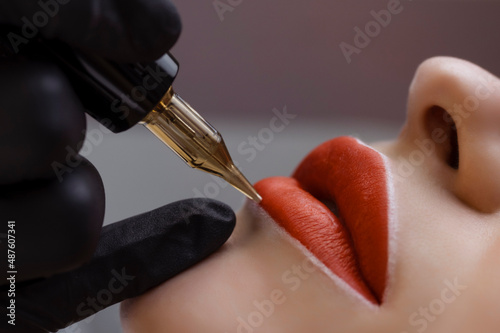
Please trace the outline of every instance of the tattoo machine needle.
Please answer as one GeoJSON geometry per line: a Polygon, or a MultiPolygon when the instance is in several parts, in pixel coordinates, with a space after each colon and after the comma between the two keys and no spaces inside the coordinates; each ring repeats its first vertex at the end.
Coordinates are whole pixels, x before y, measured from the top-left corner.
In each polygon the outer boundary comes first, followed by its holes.
{"type": "Polygon", "coordinates": [[[261,197],[234,164],[219,132],[207,122],[187,103],[180,98],[172,89],[172,84],[177,74],[179,66],[176,60],[168,53],[154,62],[143,63],[123,64],[78,51],[61,42],[44,40],[41,44],[57,61],[65,71],[89,114],[112,131],[116,133],[126,130],[138,123],[142,123],[190,166],[222,178],[238,190],[257,203],[261,201],[261,197]]]}

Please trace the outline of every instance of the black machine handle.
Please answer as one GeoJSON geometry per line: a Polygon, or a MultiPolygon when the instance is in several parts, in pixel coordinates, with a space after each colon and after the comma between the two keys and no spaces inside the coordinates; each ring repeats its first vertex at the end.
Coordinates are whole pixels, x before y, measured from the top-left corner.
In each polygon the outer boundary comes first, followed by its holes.
{"type": "Polygon", "coordinates": [[[127,64],[117,63],[103,58],[78,51],[61,42],[44,40],[40,43],[57,61],[70,79],[75,91],[82,101],[88,114],[116,133],[125,131],[140,121],[160,102],[171,86],[178,72],[179,66],[178,62],[168,52],[156,61],[127,64]]]}

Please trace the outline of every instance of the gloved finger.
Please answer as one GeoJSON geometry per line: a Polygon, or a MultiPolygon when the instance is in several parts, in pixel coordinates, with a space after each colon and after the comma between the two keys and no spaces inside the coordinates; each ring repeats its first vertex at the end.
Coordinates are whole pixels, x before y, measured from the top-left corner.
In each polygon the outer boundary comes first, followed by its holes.
{"type": "Polygon", "coordinates": [[[38,31],[47,38],[58,38],[71,45],[86,51],[120,62],[130,62],[155,60],[169,50],[175,43],[181,31],[180,17],[174,5],[168,0],[50,0],[41,1],[27,0],[5,0],[0,2],[0,22],[22,27],[21,34],[11,35],[10,39],[15,44],[21,46],[33,38],[38,31]]]}
{"type": "MultiPolygon", "coordinates": [[[[0,233],[7,233],[7,221],[15,221],[15,247],[17,278],[18,282],[39,277],[45,277],[77,268],[90,260],[96,248],[104,218],[104,204],[105,200],[103,184],[97,170],[86,160],[82,158],[72,167],[67,167],[61,175],[61,181],[56,177],[46,180],[35,181],[6,186],[0,186],[0,220],[4,222],[0,229],[0,233]]],[[[0,284],[6,284],[7,260],[2,260],[0,266],[2,279],[0,284]]],[[[7,242],[0,242],[0,253],[7,253],[7,242]]]]}
{"type": "MultiPolygon", "coordinates": [[[[104,227],[97,249],[91,262],[74,271],[62,274],[25,286],[16,293],[16,305],[17,327],[24,327],[23,333],[44,332],[38,328],[54,331],[85,318],[111,305],[128,298],[137,296],[186,269],[203,259],[220,247],[232,233],[235,223],[235,215],[229,207],[216,201],[207,199],[190,199],[171,204],[141,215],[104,227]]],[[[5,319],[6,307],[2,307],[0,312],[5,319]]],[[[6,297],[4,293],[0,297],[6,297]]]]}
{"type": "Polygon", "coordinates": [[[3,59],[0,63],[0,127],[0,185],[11,184],[43,178],[55,178],[58,164],[71,163],[84,141],[86,125],[84,110],[65,76],[58,67],[50,62],[39,60],[34,60],[17,57],[17,59],[3,59]]]}

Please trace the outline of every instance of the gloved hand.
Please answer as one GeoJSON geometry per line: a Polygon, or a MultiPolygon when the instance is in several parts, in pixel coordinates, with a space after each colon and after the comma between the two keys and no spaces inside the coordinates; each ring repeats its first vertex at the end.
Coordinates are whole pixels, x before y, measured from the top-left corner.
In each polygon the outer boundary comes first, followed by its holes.
{"type": "MultiPolygon", "coordinates": [[[[21,283],[17,282],[16,291],[16,326],[7,325],[8,303],[7,292],[8,286],[3,286],[1,293],[2,305],[0,309],[0,331],[29,333],[53,331],[65,327],[74,322],[79,321],[109,306],[128,298],[139,295],[198,262],[220,247],[230,235],[234,226],[234,214],[230,209],[213,200],[203,199],[191,199],[168,205],[150,212],[119,222],[105,226],[102,231],[97,248],[90,262],[75,270],[55,275],[49,278],[21,283]]],[[[24,245],[25,233],[16,233],[18,248],[24,245]]],[[[17,225],[32,221],[17,219],[17,225]]],[[[19,259],[18,273],[23,269],[19,259]]],[[[61,251],[72,250],[62,247],[61,251]]],[[[6,256],[1,260],[6,261],[6,256]]]]}
{"type": "MultiPolygon", "coordinates": [[[[171,204],[151,212],[102,228],[104,212],[104,190],[99,174],[89,162],[76,154],[84,141],[85,129],[84,110],[64,73],[48,60],[26,52],[14,54],[2,51],[0,44],[0,268],[1,285],[0,331],[24,333],[54,331],[86,317],[108,306],[142,293],[201,260],[221,246],[232,232],[235,220],[233,212],[226,206],[211,200],[189,200],[171,204]],[[7,295],[12,286],[7,283],[7,221],[15,221],[15,298],[7,295]],[[7,325],[10,302],[15,299],[16,326],[7,325]],[[62,166],[64,170],[63,176],[57,172],[62,166]]],[[[180,22],[174,7],[166,0],[115,1],[111,0],[5,0],[0,3],[0,24],[7,40],[20,47],[34,43],[34,29],[47,38],[58,38],[77,48],[118,61],[128,62],[155,60],[175,43],[180,31],[180,22]],[[22,28],[15,35],[9,34],[11,24],[22,28]]]]}
{"type": "Polygon", "coordinates": [[[161,56],[171,48],[177,40],[181,30],[180,18],[174,5],[168,0],[43,0],[39,1],[27,0],[1,0],[0,5],[0,23],[15,26],[22,27],[21,34],[17,37],[12,34],[9,38],[12,42],[21,46],[32,41],[37,31],[47,38],[56,38],[82,50],[119,62],[133,62],[155,60],[161,56]]]}

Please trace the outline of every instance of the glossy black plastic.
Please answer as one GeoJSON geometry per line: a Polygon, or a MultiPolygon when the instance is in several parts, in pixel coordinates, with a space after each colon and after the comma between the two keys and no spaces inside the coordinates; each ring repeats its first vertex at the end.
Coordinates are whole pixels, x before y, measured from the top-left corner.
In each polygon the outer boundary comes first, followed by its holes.
{"type": "Polygon", "coordinates": [[[129,129],[144,118],[160,101],[171,86],[177,74],[179,66],[177,62],[170,54],[166,54],[156,61],[142,63],[122,64],[78,51],[61,42],[45,40],[41,42],[43,46],[63,69],[69,78],[75,91],[80,98],[88,114],[116,133],[129,129]]]}

